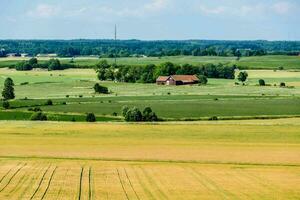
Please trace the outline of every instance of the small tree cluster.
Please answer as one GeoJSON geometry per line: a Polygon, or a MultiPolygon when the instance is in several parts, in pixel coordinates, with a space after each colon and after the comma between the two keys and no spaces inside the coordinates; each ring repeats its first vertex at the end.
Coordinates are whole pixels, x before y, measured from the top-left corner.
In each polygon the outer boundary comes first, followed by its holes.
{"type": "Polygon", "coordinates": [[[4,83],[4,88],[2,92],[2,97],[5,99],[3,100],[7,100],[14,99],[15,98],[14,89],[14,83],[12,79],[10,78],[6,78],[5,82],[4,83]]]}
{"type": "Polygon", "coordinates": [[[238,80],[242,82],[243,83],[247,80],[248,76],[248,73],[245,71],[241,71],[238,76],[238,80]]]}
{"type": "Polygon", "coordinates": [[[32,68],[37,68],[38,66],[38,60],[36,58],[32,58],[28,61],[23,61],[19,63],[16,64],[15,69],[19,71],[26,71],[34,69],[32,68]]]}
{"type": "Polygon", "coordinates": [[[259,85],[261,86],[265,86],[266,84],[264,80],[262,79],[259,80],[259,85]]]}
{"type": "Polygon", "coordinates": [[[53,104],[52,100],[50,99],[46,101],[45,105],[52,106],[53,104]]]}
{"type": "Polygon", "coordinates": [[[136,107],[130,108],[128,106],[124,106],[122,109],[122,115],[124,116],[125,120],[125,121],[132,122],[140,122],[144,121],[145,122],[154,121],[158,121],[158,118],[155,112],[154,113],[150,107],[146,107],[142,112],[137,108],[136,107]]]}
{"type": "Polygon", "coordinates": [[[9,109],[10,107],[10,105],[8,101],[3,101],[2,105],[4,109],[9,109]]]}
{"type": "Polygon", "coordinates": [[[93,88],[94,88],[95,93],[97,93],[108,94],[109,92],[107,87],[99,85],[100,84],[96,83],[93,88]]]}
{"type": "Polygon", "coordinates": [[[86,120],[88,122],[96,122],[96,115],[95,117],[94,113],[87,113],[86,120]]]}
{"type": "Polygon", "coordinates": [[[199,85],[206,85],[208,82],[208,80],[206,76],[204,75],[199,75],[198,77],[199,81],[199,85]]]}
{"type": "Polygon", "coordinates": [[[40,112],[36,112],[32,114],[30,120],[35,121],[47,121],[47,117],[44,113],[40,112]]]}

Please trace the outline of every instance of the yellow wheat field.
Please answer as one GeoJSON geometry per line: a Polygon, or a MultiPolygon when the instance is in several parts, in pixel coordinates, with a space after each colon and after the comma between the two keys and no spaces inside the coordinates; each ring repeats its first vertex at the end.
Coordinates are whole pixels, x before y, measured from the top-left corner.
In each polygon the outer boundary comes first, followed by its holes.
{"type": "Polygon", "coordinates": [[[0,199],[59,199],[63,200],[68,199],[164,199],[300,199],[300,119],[283,119],[285,120],[207,122],[151,124],[95,123],[96,124],[78,123],[36,122],[0,122],[0,199]]]}

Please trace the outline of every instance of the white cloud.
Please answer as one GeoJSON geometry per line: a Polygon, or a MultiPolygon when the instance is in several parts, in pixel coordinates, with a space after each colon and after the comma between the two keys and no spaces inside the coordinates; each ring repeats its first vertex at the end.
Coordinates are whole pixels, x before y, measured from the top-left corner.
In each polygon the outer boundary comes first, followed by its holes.
{"type": "Polygon", "coordinates": [[[287,2],[278,2],[276,3],[272,6],[272,8],[276,13],[284,15],[282,14],[285,14],[290,13],[288,12],[292,9],[293,5],[291,3],[287,2]]]}
{"type": "Polygon", "coordinates": [[[34,10],[30,11],[27,12],[28,15],[34,17],[42,17],[46,18],[54,16],[59,14],[60,10],[61,10],[59,6],[57,6],[46,4],[39,4],[34,10]]]}
{"type": "Polygon", "coordinates": [[[149,3],[144,6],[145,11],[146,10],[153,11],[159,11],[167,7],[169,4],[170,3],[169,0],[151,0],[153,1],[149,3]]]}

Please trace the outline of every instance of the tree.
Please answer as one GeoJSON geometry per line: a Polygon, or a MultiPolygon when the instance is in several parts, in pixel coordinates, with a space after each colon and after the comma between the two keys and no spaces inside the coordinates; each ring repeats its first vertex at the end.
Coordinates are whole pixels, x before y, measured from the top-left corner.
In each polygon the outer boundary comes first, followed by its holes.
{"type": "Polygon", "coordinates": [[[86,121],[89,122],[96,122],[96,118],[94,114],[95,113],[88,113],[86,117],[86,121]]]}
{"type": "Polygon", "coordinates": [[[143,121],[158,121],[158,118],[155,112],[154,113],[150,107],[146,107],[143,111],[143,121]]]}
{"type": "Polygon", "coordinates": [[[15,98],[14,89],[14,83],[12,79],[10,78],[6,78],[5,82],[4,83],[4,88],[2,92],[2,95],[5,100],[15,99],[13,98],[15,98]]]}
{"type": "Polygon", "coordinates": [[[264,80],[262,79],[259,80],[259,85],[261,86],[265,86],[266,85],[264,80]]]}
{"type": "Polygon", "coordinates": [[[100,62],[96,64],[95,69],[95,70],[97,74],[98,79],[102,81],[105,80],[106,80],[106,73],[107,69],[108,69],[112,66],[108,64],[107,60],[101,60],[100,62]]]}
{"type": "Polygon", "coordinates": [[[143,120],[142,114],[138,108],[134,107],[134,108],[128,110],[125,116],[125,120],[131,122],[139,122],[143,120]]]}
{"type": "Polygon", "coordinates": [[[32,114],[30,120],[35,121],[47,121],[47,117],[44,113],[40,112],[36,112],[32,114]]]}
{"type": "Polygon", "coordinates": [[[56,70],[62,70],[62,67],[60,61],[57,59],[50,59],[47,63],[48,69],[49,71],[56,70]]]}
{"type": "Polygon", "coordinates": [[[248,73],[245,71],[241,71],[238,76],[238,80],[244,83],[247,79],[248,77],[248,73]]]}
{"type": "Polygon", "coordinates": [[[122,107],[122,113],[123,117],[125,117],[127,112],[128,112],[129,108],[129,107],[125,105],[125,106],[122,107]]]}
{"type": "Polygon", "coordinates": [[[102,86],[97,83],[96,83],[93,88],[94,88],[95,93],[97,93],[108,94],[109,92],[108,93],[108,88],[104,86],[102,86]]]}
{"type": "Polygon", "coordinates": [[[50,99],[46,101],[45,105],[47,105],[52,106],[53,104],[52,99],[51,101],[50,99]]]}
{"type": "Polygon", "coordinates": [[[281,82],[280,85],[280,87],[285,87],[287,85],[283,82],[281,82]]]}
{"type": "Polygon", "coordinates": [[[199,82],[199,84],[202,85],[206,85],[208,81],[207,77],[204,75],[200,75],[198,76],[199,82]]]}
{"type": "Polygon", "coordinates": [[[29,65],[33,66],[37,64],[38,64],[38,62],[37,58],[31,58],[28,62],[29,65]]]}
{"type": "Polygon", "coordinates": [[[3,105],[2,103],[4,109],[9,109],[10,107],[10,105],[8,101],[3,101],[3,105]]]}

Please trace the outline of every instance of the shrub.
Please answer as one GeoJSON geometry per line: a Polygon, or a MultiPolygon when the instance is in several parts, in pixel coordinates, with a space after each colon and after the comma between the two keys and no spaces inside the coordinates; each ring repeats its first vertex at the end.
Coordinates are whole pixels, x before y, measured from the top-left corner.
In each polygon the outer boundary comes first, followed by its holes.
{"type": "Polygon", "coordinates": [[[50,99],[46,101],[45,105],[52,106],[53,104],[52,99],[51,101],[50,99]]]}
{"type": "Polygon", "coordinates": [[[66,95],[66,98],[69,98],[69,95],[66,95]]]}
{"type": "Polygon", "coordinates": [[[30,83],[28,82],[24,82],[20,83],[20,85],[28,85],[30,83]]]}
{"type": "Polygon", "coordinates": [[[30,120],[35,121],[47,121],[47,117],[44,113],[40,112],[36,112],[32,114],[30,120]]]}
{"type": "Polygon", "coordinates": [[[10,105],[8,101],[3,101],[3,104],[2,105],[4,109],[9,109],[10,107],[10,105]]]}
{"type": "Polygon", "coordinates": [[[200,75],[198,76],[199,80],[199,85],[206,85],[208,82],[208,80],[206,76],[204,75],[200,75]]]}
{"type": "Polygon", "coordinates": [[[79,98],[82,98],[83,96],[84,95],[79,95],[79,98]]]}
{"type": "Polygon", "coordinates": [[[248,77],[248,73],[245,71],[241,71],[238,75],[238,80],[244,83],[247,79],[248,77]]]}
{"type": "Polygon", "coordinates": [[[60,104],[65,105],[67,104],[67,103],[65,101],[60,104]]]}
{"type": "Polygon", "coordinates": [[[111,114],[114,116],[118,116],[118,113],[114,112],[111,114]]]}
{"type": "Polygon", "coordinates": [[[277,68],[280,70],[284,70],[284,68],[285,67],[281,66],[277,68]]]}
{"type": "Polygon", "coordinates": [[[76,121],[75,117],[72,117],[71,121],[74,122],[76,121]]]}
{"type": "Polygon", "coordinates": [[[95,93],[97,93],[108,94],[109,92],[108,93],[108,88],[104,86],[102,86],[97,83],[96,83],[93,88],[94,88],[95,93]]]}
{"type": "Polygon", "coordinates": [[[128,112],[129,108],[128,106],[123,106],[122,109],[122,116],[125,117],[127,112],[128,112]]]}
{"type": "Polygon", "coordinates": [[[218,119],[218,117],[216,116],[214,116],[209,119],[209,120],[213,121],[217,121],[218,119]]]}
{"type": "Polygon", "coordinates": [[[283,82],[281,82],[280,85],[280,87],[285,87],[287,85],[283,82]]]}
{"type": "Polygon", "coordinates": [[[125,116],[125,120],[129,122],[139,122],[143,120],[143,118],[142,114],[138,108],[134,107],[134,108],[128,110],[125,116]]]}
{"type": "Polygon", "coordinates": [[[96,121],[96,117],[95,117],[94,113],[88,113],[86,117],[86,121],[89,122],[95,122],[96,121]]]}
{"type": "Polygon", "coordinates": [[[262,79],[259,80],[259,85],[261,86],[265,86],[266,85],[264,80],[262,79]]]}

